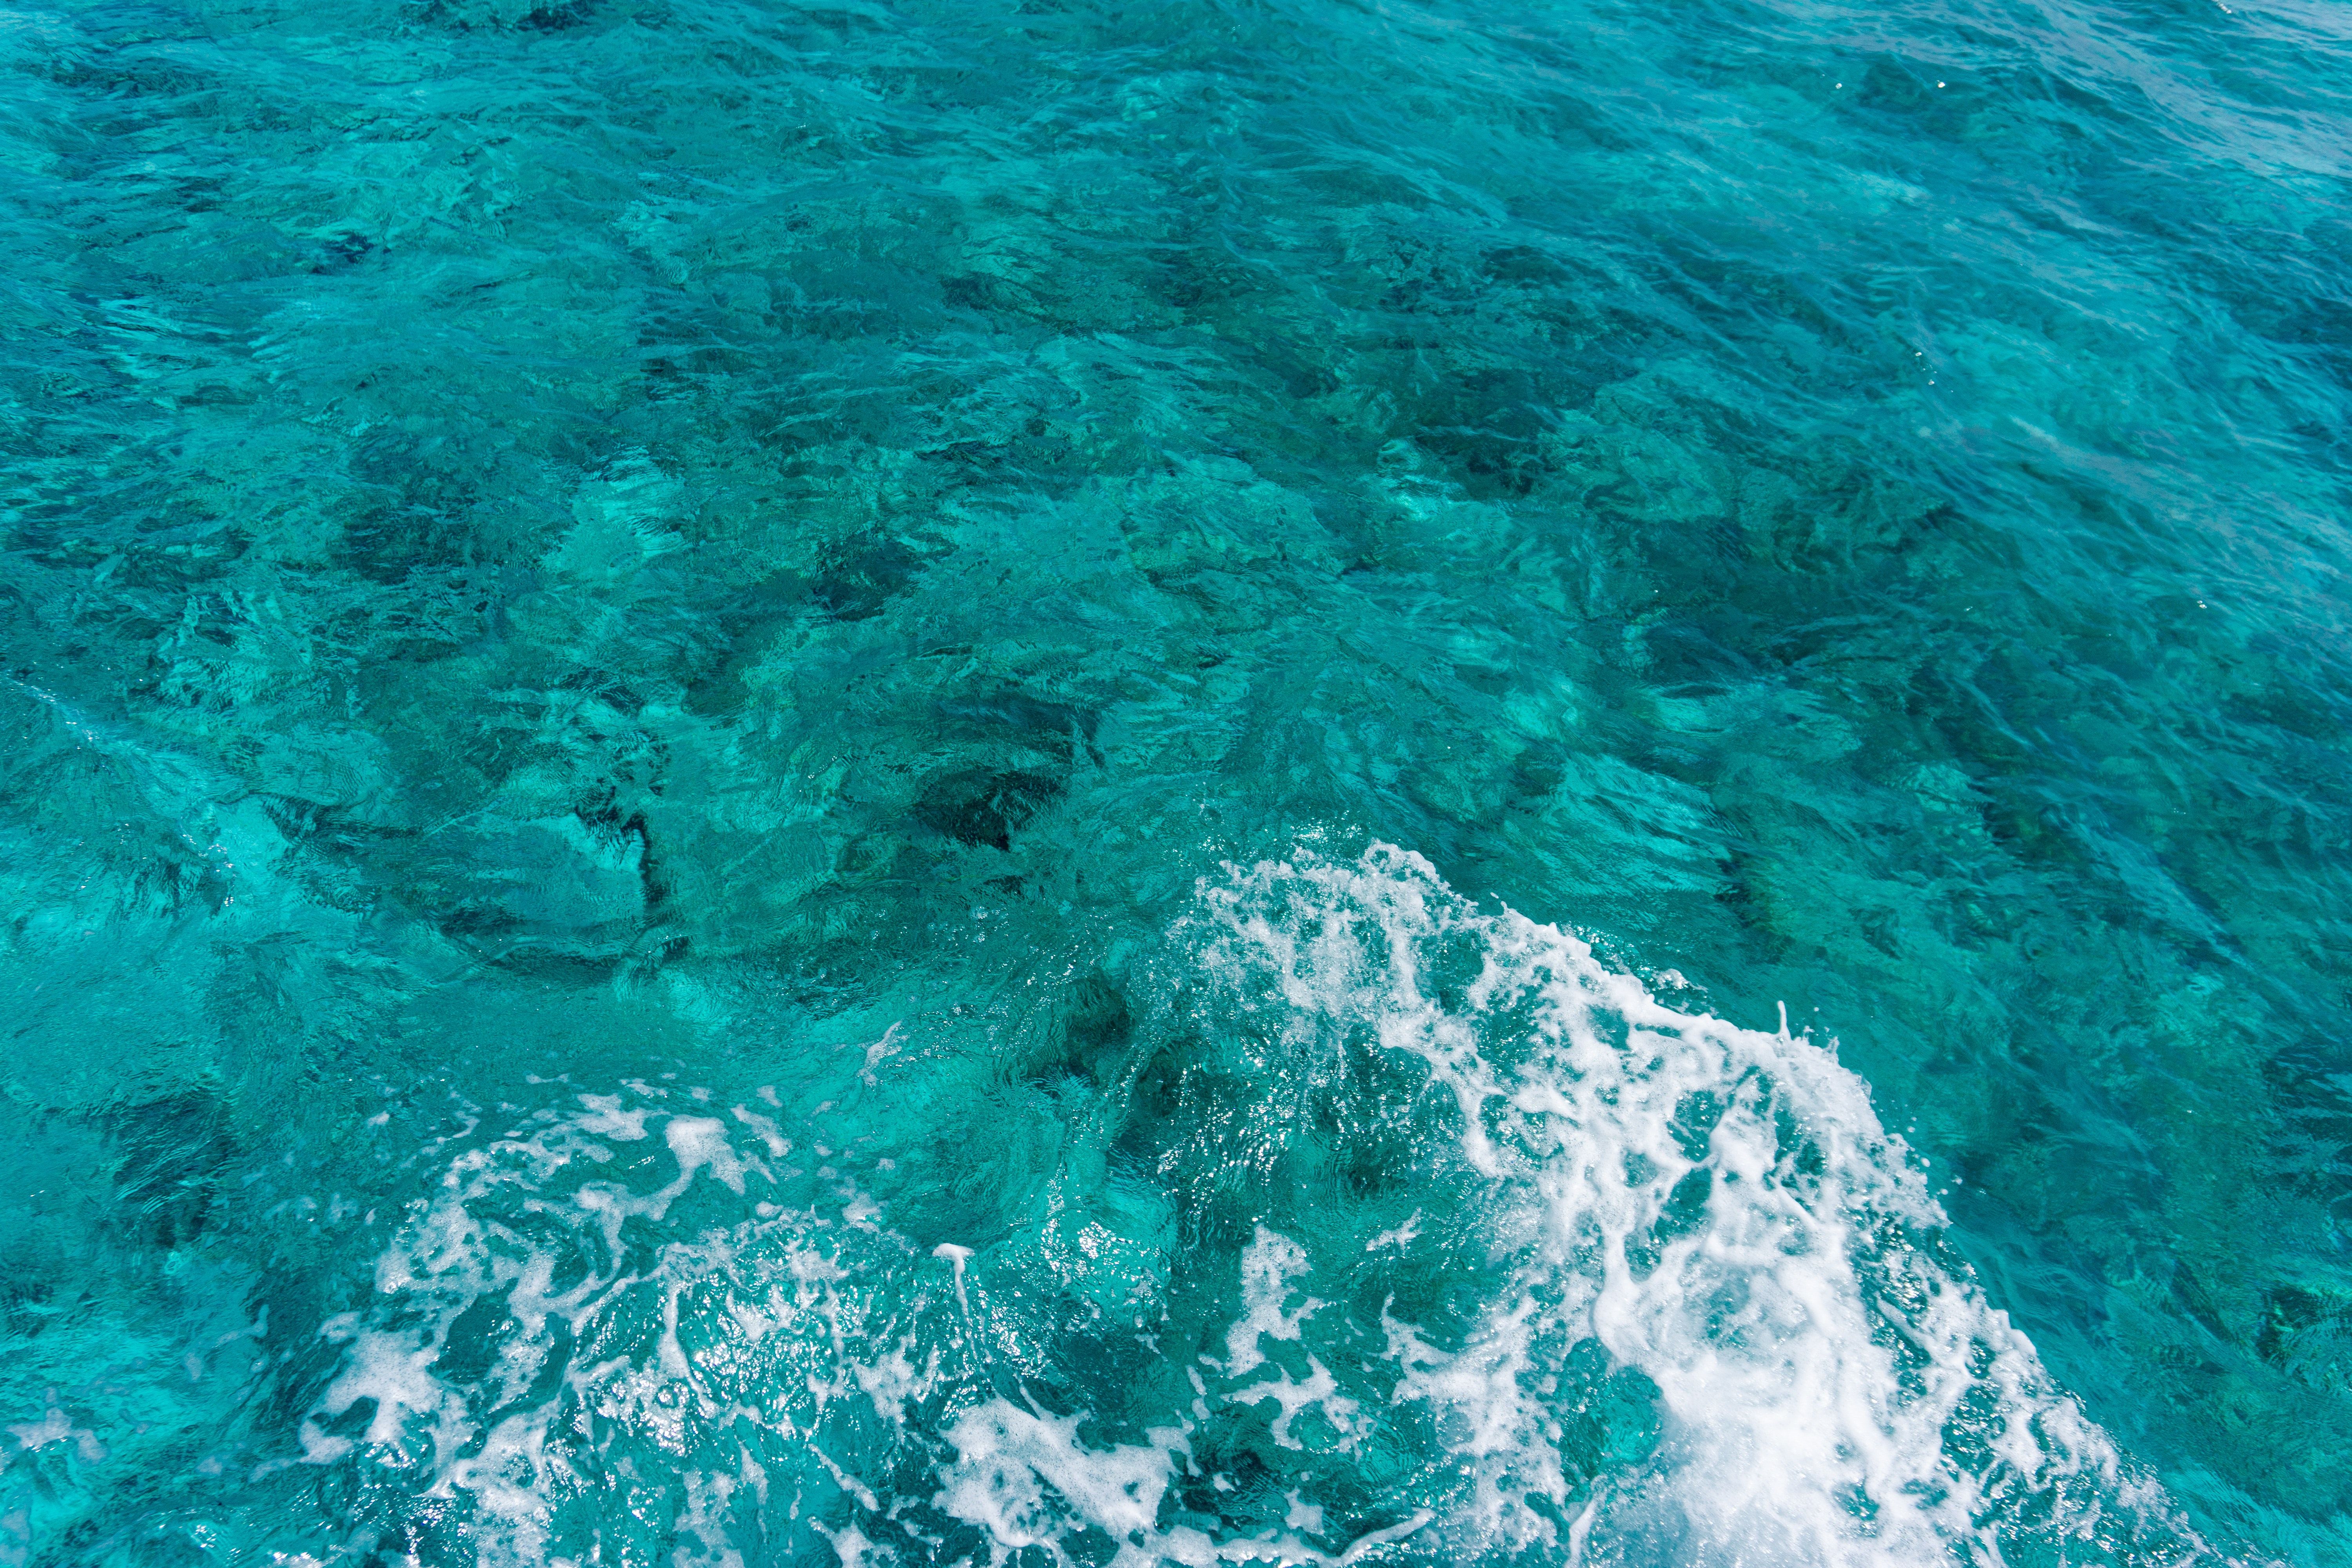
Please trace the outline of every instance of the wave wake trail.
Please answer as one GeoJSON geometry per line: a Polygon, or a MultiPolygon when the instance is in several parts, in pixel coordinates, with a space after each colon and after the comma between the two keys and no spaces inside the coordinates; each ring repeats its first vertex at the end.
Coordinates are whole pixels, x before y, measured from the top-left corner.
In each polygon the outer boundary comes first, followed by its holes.
{"type": "Polygon", "coordinates": [[[1060,1153],[1042,1181],[990,1186],[991,1151],[971,1136],[984,1077],[908,1037],[859,1068],[873,1093],[863,1130],[641,1083],[553,1107],[457,1150],[377,1266],[373,1300],[326,1325],[335,1360],[301,1424],[302,1470],[341,1490],[374,1542],[486,1563],[746,1564],[814,1552],[862,1564],[1458,1562],[1916,1564],[2190,1561],[2215,1555],[2043,1370],[2032,1346],[1972,1281],[1912,1152],[1879,1124],[1864,1084],[1814,1042],[1675,1008],[1563,931],[1459,898],[1419,856],[1383,845],[1349,862],[1300,856],[1204,879],[1192,910],[1126,978],[1139,1020],[1058,1089],[1060,1153]]]}

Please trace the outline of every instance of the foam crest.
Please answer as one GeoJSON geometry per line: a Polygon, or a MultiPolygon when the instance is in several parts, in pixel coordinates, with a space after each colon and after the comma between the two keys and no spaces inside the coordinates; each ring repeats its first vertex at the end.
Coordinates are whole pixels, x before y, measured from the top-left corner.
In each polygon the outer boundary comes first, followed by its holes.
{"type": "MultiPolygon", "coordinates": [[[[1390,1356],[1403,1371],[1391,1397],[1454,1412],[1452,1447],[1472,1477],[1448,1520],[1457,1538],[1490,1546],[1558,1548],[1595,1560],[1654,1560],[1891,1563],[2003,1560],[2026,1544],[2204,1549],[2151,1489],[2127,1477],[2114,1447],[2046,1375],[2027,1339],[1979,1291],[1941,1240],[1945,1219],[1901,1140],[1881,1128],[1862,1081],[1811,1042],[1671,1009],[1573,936],[1508,912],[1489,916],[1449,892],[1419,856],[1380,847],[1354,864],[1263,864],[1204,893],[1202,958],[1219,984],[1246,1008],[1278,994],[1292,1049],[1333,1051],[1352,1033],[1418,1059],[1460,1110],[1460,1154],[1501,1199],[1489,1229],[1515,1245],[1511,1277],[1460,1344],[1443,1350],[1384,1313],[1390,1356]],[[1653,1386],[1660,1426],[1654,1452],[1639,1464],[1581,1466],[1562,1457],[1555,1401],[1561,1343],[1591,1345],[1653,1386]]],[[[1410,1224],[1374,1241],[1410,1247],[1410,1224]]]]}
{"type": "MultiPolygon", "coordinates": [[[[992,1246],[940,1239],[917,1197],[859,1186],[824,1128],[637,1085],[548,1108],[506,1135],[459,1146],[377,1265],[375,1300],[325,1325],[337,1357],[300,1428],[310,1463],[393,1473],[401,1486],[366,1488],[379,1538],[430,1558],[558,1564],[645,1558],[729,1565],[814,1550],[846,1563],[1346,1564],[1370,1560],[1911,1564],[2210,1555],[2049,1375],[1941,1239],[1945,1220],[1904,1144],[1880,1127],[1862,1082],[1811,1042],[1671,1008],[1563,931],[1459,900],[1417,856],[1381,847],[1352,863],[1264,864],[1211,883],[1143,974],[1156,996],[1118,1059],[1098,1066],[1110,1112],[1071,1123],[1043,1218],[1013,1219],[992,1246]],[[1381,1179],[1296,1205],[1248,1160],[1348,1158],[1381,1179]],[[1179,1213],[1189,1246],[1120,1243],[1108,1226],[1154,1205],[1179,1213]],[[1056,1228],[1101,1237],[1091,1255],[1124,1282],[1073,1274],[1056,1228]],[[1109,1146],[1161,1184],[1149,1204],[1102,1176],[1109,1146]],[[1110,1299],[1150,1302],[1158,1321],[1104,1310],[1110,1299]]],[[[937,1052],[868,1050],[849,1070],[898,1106],[937,1052]]],[[[972,1191],[981,1166],[958,1144],[954,1192],[972,1191]]]]}

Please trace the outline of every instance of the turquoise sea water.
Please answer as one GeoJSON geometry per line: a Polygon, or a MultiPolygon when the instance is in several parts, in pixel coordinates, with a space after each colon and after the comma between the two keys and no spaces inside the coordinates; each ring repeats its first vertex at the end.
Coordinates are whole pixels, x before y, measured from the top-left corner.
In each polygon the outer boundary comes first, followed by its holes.
{"type": "Polygon", "coordinates": [[[2352,19],[2328,0],[909,0],[812,6],[724,0],[23,0],[0,11],[5,446],[0,825],[8,1047],[0,1067],[0,1565],[1285,1565],[2352,1563],[2352,19]]]}

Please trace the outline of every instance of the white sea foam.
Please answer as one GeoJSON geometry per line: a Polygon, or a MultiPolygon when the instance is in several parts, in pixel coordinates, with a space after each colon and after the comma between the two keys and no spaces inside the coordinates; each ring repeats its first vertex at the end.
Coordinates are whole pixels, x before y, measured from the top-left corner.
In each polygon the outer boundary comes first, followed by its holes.
{"type": "Polygon", "coordinates": [[[1934,1259],[1931,1239],[1947,1223],[1900,1140],[1882,1130],[1862,1081],[1812,1043],[1671,1009],[1573,936],[1510,913],[1485,914],[1448,891],[1420,857],[1382,847],[1355,864],[1263,864],[1204,891],[1204,963],[1237,995],[1279,992],[1293,1043],[1303,1047],[1369,1029],[1384,1049],[1417,1057],[1460,1107],[1462,1152],[1534,1237],[1465,1344],[1442,1352],[1391,1319],[1389,1353],[1406,1369],[1393,1397],[1453,1410],[1455,1453],[1474,1477],[1447,1523],[1465,1546],[1570,1549],[1591,1560],[1895,1563],[2001,1559],[2004,1539],[2165,1541],[2189,1556],[2203,1549],[2157,1497],[2126,1482],[2115,1447],[2049,1380],[2028,1342],[1972,1283],[1934,1259]],[[1542,1342],[1589,1338],[1654,1384],[1664,1430],[1651,1459],[1590,1489],[1559,1460],[1542,1342]],[[1578,1519],[1573,1543],[1555,1521],[1578,1519]]]}
{"type": "MultiPolygon", "coordinates": [[[[376,1302],[326,1325],[342,1357],[302,1427],[308,1460],[400,1469],[446,1555],[556,1565],[652,1550],[619,1539],[651,1519],[680,1563],[740,1564],[746,1542],[821,1537],[845,1565],[1012,1561],[1339,1565],[1372,1559],[1877,1564],[2006,1562],[2032,1544],[2042,1554],[2180,1560],[2206,1550],[2042,1371],[2031,1345],[1937,1247],[1945,1216],[1856,1078],[1812,1043],[1673,1009],[1560,931],[1456,899],[1417,857],[1383,847],[1353,863],[1265,864],[1206,885],[1165,959],[1186,980],[1190,1026],[1276,1042],[1285,1071],[1312,1081],[1367,1042],[1446,1108],[1421,1157],[1443,1175],[1412,1211],[1322,1242],[1312,1214],[1257,1226],[1238,1249],[1176,1257],[1210,1315],[1141,1336],[1163,1363],[1125,1411],[1049,1410],[1030,1376],[1129,1323],[1099,1311],[1055,1317],[1052,1282],[1003,1273],[967,1244],[917,1245],[835,1163],[808,1178],[776,1165],[796,1141],[764,1115],[680,1116],[650,1090],[588,1098],[457,1154],[378,1265],[376,1302]],[[1475,1305],[1443,1322],[1356,1300],[1370,1269],[1436,1271],[1475,1305]],[[1383,1495],[1333,1484],[1378,1455],[1396,1479],[1383,1495]],[[1473,1268],[1444,1249],[1467,1225],[1485,1240],[1473,1268]],[[1215,1466],[1255,1466],[1246,1486],[1215,1466]]],[[[1279,1095],[1236,1107],[1252,1141],[1288,1135],[1279,1095]]]]}

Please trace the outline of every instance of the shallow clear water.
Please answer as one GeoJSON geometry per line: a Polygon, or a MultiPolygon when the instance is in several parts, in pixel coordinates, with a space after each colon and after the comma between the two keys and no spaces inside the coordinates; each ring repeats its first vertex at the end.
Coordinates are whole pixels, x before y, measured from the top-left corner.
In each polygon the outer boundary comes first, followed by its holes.
{"type": "Polygon", "coordinates": [[[2165,0],[1827,3],[732,4],[720,0],[27,4],[0,12],[6,510],[0,855],[10,1028],[0,1079],[0,1563],[1112,1564],[2352,1563],[2352,656],[2345,597],[2352,416],[2352,31],[2337,5],[2165,0]]]}

